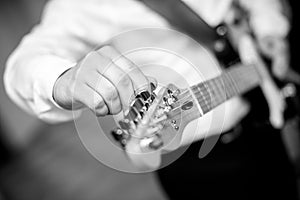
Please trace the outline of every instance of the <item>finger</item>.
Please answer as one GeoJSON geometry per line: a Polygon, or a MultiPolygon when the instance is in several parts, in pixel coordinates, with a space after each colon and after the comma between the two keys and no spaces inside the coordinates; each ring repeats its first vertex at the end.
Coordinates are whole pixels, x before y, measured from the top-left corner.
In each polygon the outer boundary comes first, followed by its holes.
{"type": "Polygon", "coordinates": [[[272,66],[272,71],[275,76],[280,79],[283,79],[285,76],[289,67],[287,60],[284,56],[280,55],[278,56],[276,56],[273,61],[272,66]]]}
{"type": "Polygon", "coordinates": [[[83,84],[82,86],[78,86],[76,89],[74,98],[79,102],[83,104],[87,107],[92,111],[94,112],[96,116],[104,116],[108,114],[108,108],[101,95],[100,95],[95,91],[88,86],[83,84]]]}
{"type": "Polygon", "coordinates": [[[109,46],[107,46],[98,50],[101,54],[106,56],[109,58],[118,66],[129,75],[133,82],[135,92],[136,91],[137,92],[146,90],[150,92],[150,87],[149,82],[147,78],[142,72],[139,67],[115,49],[109,46]]]}
{"type": "Polygon", "coordinates": [[[103,67],[104,66],[97,68],[98,72],[112,82],[115,87],[117,88],[120,98],[123,109],[125,112],[128,108],[130,103],[134,98],[134,94],[135,89],[134,85],[133,80],[129,75],[129,74],[125,72],[122,68],[114,63],[109,57],[116,57],[111,54],[118,56],[117,55],[116,51],[109,47],[104,47],[104,51],[103,49],[100,51],[101,55],[107,57],[105,58],[110,60],[110,63],[103,67]]]}
{"type": "Polygon", "coordinates": [[[83,60],[85,60],[83,64],[87,66],[88,70],[90,70],[89,74],[94,74],[95,70],[97,73],[97,78],[91,78],[90,76],[88,80],[92,79],[90,80],[92,81],[88,83],[92,85],[98,81],[99,77],[104,77],[108,80],[114,85],[118,92],[120,100],[121,100],[121,104],[124,110],[128,109],[131,99],[134,95],[134,88],[133,83],[131,79],[128,74],[127,74],[119,67],[113,63],[111,59],[103,55],[98,52],[92,52],[83,60]]]}
{"type": "Polygon", "coordinates": [[[134,96],[134,88],[132,80],[129,76],[129,75],[124,72],[121,68],[117,66],[113,63],[111,63],[110,66],[103,70],[101,68],[97,71],[101,77],[102,76],[103,76],[112,83],[117,90],[119,95],[123,110],[127,110],[128,107],[130,103],[134,96]]]}
{"type": "Polygon", "coordinates": [[[104,77],[98,73],[96,73],[89,75],[91,76],[87,84],[90,88],[96,92],[102,97],[105,102],[106,106],[108,107],[109,113],[110,114],[116,114],[120,112],[122,107],[121,104],[121,102],[119,98],[119,94],[115,86],[108,80],[104,77]]]}
{"type": "Polygon", "coordinates": [[[278,89],[272,80],[264,80],[261,85],[262,90],[265,97],[268,103],[268,105],[270,112],[270,121],[273,126],[273,127],[278,128],[282,127],[283,123],[283,112],[285,105],[284,101],[278,89]]]}

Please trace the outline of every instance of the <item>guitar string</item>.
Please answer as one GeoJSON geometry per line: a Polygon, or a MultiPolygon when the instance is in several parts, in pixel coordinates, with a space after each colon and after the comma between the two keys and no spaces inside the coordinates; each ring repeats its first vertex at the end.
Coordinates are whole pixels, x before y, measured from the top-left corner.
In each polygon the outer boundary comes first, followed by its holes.
{"type": "MultiPolygon", "coordinates": [[[[210,102],[212,103],[226,100],[225,93],[224,94],[225,89],[227,89],[229,94],[229,96],[231,96],[235,94],[237,92],[232,92],[232,90],[228,90],[233,87],[231,82],[233,81],[229,80],[228,82],[228,78],[225,76],[223,77],[222,78],[220,82],[220,79],[213,79],[210,81],[208,81],[205,83],[208,87],[209,93],[209,97],[213,97],[209,99],[213,100],[210,102]],[[213,91],[219,91],[217,92],[211,92],[213,91]],[[221,94],[223,95],[220,95],[221,94]]],[[[205,102],[207,103],[207,96],[202,97],[205,98],[205,102]]],[[[200,91],[202,89],[201,87],[200,91]]]]}
{"type": "MultiPolygon", "coordinates": [[[[252,72],[257,72],[252,68],[254,67],[248,67],[241,70],[238,68],[234,69],[229,72],[223,74],[216,78],[214,78],[208,81],[204,82],[204,84],[208,85],[208,90],[215,91],[220,91],[220,88],[222,88],[220,93],[213,92],[209,92],[209,97],[213,97],[214,98],[210,98],[211,100],[211,105],[213,108],[223,102],[235,95],[240,93],[241,91],[249,89],[248,88],[248,84],[251,88],[252,82],[257,82],[257,74],[252,72]],[[226,96],[224,99],[224,91],[226,89],[226,96]],[[235,84],[237,83],[243,83],[245,84],[235,84]],[[223,92],[223,95],[216,95],[217,94],[222,94],[223,92]],[[245,83],[246,81],[247,83],[246,85],[245,83]]],[[[204,96],[204,103],[202,99],[198,98],[197,97],[198,102],[206,109],[209,110],[211,109],[207,109],[207,99],[208,97],[204,96]]],[[[194,90],[195,95],[199,98],[199,94],[198,92],[194,90]]],[[[199,84],[194,87],[196,87],[200,88],[199,84]]]]}
{"type": "MultiPolygon", "coordinates": [[[[248,86],[245,85],[241,88],[235,88],[238,90],[236,91],[231,90],[231,93],[229,90],[229,95],[228,93],[226,98],[225,99],[225,95],[217,95],[213,96],[212,101],[212,103],[217,102],[218,105],[218,102],[222,102],[227,99],[230,98],[235,95],[239,93],[244,90],[247,90],[248,86]]],[[[198,98],[198,99],[201,104],[206,103],[208,102],[206,101],[201,100],[203,99],[198,98]]],[[[199,93],[196,91],[194,91],[195,95],[198,97],[199,97],[199,93]]],[[[252,87],[253,83],[249,82],[248,83],[250,84],[246,84],[250,86],[248,87],[252,87]]],[[[220,86],[216,86],[216,88],[220,88],[220,86]]],[[[255,81],[254,82],[255,84],[255,81]]]]}
{"type": "MultiPolygon", "coordinates": [[[[189,98],[193,98],[193,95],[191,94],[186,96],[185,95],[184,99],[189,98]]],[[[247,90],[247,89],[252,87],[256,85],[256,82],[254,82],[251,84],[252,85],[247,88],[244,89],[247,90]]],[[[179,107],[174,107],[173,110],[174,111],[180,108],[182,106],[177,106],[179,107]]],[[[216,106],[213,106],[211,110],[217,106],[218,105],[220,105],[218,104],[220,103],[216,104],[216,106]]],[[[222,102],[226,101],[226,99],[223,101],[221,101],[222,104],[222,102]]],[[[180,111],[178,114],[181,113],[180,111]]],[[[204,113],[205,114],[208,112],[204,113]]],[[[177,115],[176,113],[175,115],[177,115]]]]}
{"type": "MultiPolygon", "coordinates": [[[[205,102],[207,102],[207,99],[198,101],[199,94],[198,90],[201,94],[201,90],[197,89],[198,91],[195,91],[194,88],[197,88],[199,84],[210,84],[217,90],[224,91],[226,87],[224,83],[223,75],[229,73],[238,73],[239,75],[231,76],[234,77],[240,78],[240,80],[233,80],[233,77],[231,81],[235,81],[243,83],[243,81],[239,81],[247,77],[247,78],[249,82],[249,75],[251,76],[250,79],[255,80],[251,82],[250,83],[248,88],[246,83],[242,85],[244,85],[244,89],[238,88],[238,89],[237,93],[240,93],[242,91],[252,87],[252,85],[256,83],[258,79],[257,74],[252,72],[257,72],[251,68],[253,67],[246,67],[248,68],[243,68],[243,70],[238,69],[240,68],[232,69],[231,71],[227,72],[224,73],[219,76],[209,80],[190,87],[192,91],[196,97],[196,99],[200,105],[201,109],[202,109],[201,105],[205,105],[205,102]],[[253,76],[256,79],[252,79],[253,76]],[[215,84],[212,84],[214,80],[215,84]],[[245,71],[247,70],[245,69],[251,69],[249,70],[245,71]]],[[[210,110],[211,110],[221,103],[227,100],[228,99],[221,98],[219,102],[218,98],[220,98],[220,95],[215,95],[216,98],[212,98],[212,106],[210,110]]],[[[185,96],[181,99],[179,100],[183,101],[188,98],[193,98],[195,97],[191,94],[185,96]]],[[[181,104],[180,106],[174,107],[173,110],[175,110],[181,107],[181,104]]],[[[231,94],[230,97],[231,97],[237,94],[232,94],[231,94]]],[[[208,94],[209,98],[212,94],[208,94]]],[[[206,94],[205,98],[208,98],[206,94]]],[[[185,92],[188,93],[188,92],[189,91],[185,92]]]]}

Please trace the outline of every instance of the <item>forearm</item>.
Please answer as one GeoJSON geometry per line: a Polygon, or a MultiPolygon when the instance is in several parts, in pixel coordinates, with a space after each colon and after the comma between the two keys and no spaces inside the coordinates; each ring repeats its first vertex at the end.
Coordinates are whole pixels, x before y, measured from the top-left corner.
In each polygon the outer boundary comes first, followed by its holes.
{"type": "MultiPolygon", "coordinates": [[[[80,111],[71,112],[61,108],[54,101],[52,97],[52,92],[54,84],[58,77],[67,69],[75,65],[78,60],[91,50],[94,43],[95,37],[88,34],[83,37],[81,30],[86,30],[81,26],[83,25],[76,20],[80,15],[82,20],[89,22],[89,18],[93,18],[93,15],[85,15],[85,7],[88,7],[91,2],[84,4],[74,1],[65,0],[63,1],[50,1],[45,8],[41,22],[28,34],[24,37],[18,46],[10,56],[7,62],[4,78],[5,88],[9,96],[16,104],[29,113],[34,115],[43,120],[52,123],[66,121],[78,116],[80,111]],[[73,13],[69,13],[72,9],[73,13]]],[[[104,37],[99,34],[99,42],[104,37]]],[[[91,28],[96,27],[92,23],[91,28]]]]}
{"type": "Polygon", "coordinates": [[[7,93],[14,102],[23,109],[43,120],[48,122],[53,123],[71,120],[73,116],[77,117],[80,113],[80,111],[72,112],[62,109],[58,106],[57,106],[52,97],[52,88],[57,78],[63,71],[72,66],[70,61],[51,55],[16,55],[20,52],[16,51],[8,60],[4,78],[5,88],[7,93]]]}

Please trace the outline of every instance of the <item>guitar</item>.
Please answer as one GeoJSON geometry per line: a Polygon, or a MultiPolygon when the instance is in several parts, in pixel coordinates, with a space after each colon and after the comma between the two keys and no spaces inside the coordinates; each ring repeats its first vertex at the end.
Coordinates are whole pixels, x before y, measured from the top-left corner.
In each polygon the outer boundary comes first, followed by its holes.
{"type": "Polygon", "coordinates": [[[259,74],[253,65],[244,66],[240,65],[236,65],[225,71],[220,75],[216,77],[194,85],[187,88],[178,88],[175,84],[170,84],[166,87],[159,90],[157,94],[146,91],[140,93],[132,103],[129,110],[124,119],[119,121],[120,128],[115,129],[112,133],[113,137],[117,140],[127,153],[131,160],[138,166],[142,165],[153,168],[157,168],[161,162],[161,154],[166,151],[171,151],[177,149],[181,144],[182,137],[186,126],[194,120],[201,117],[211,111],[219,105],[237,95],[242,94],[258,86],[261,80],[259,74]]]}
{"type": "MultiPolygon", "coordinates": [[[[258,57],[259,62],[247,65],[238,64],[226,70],[220,75],[186,88],[180,88],[173,84],[151,93],[145,91],[136,96],[136,99],[132,102],[129,110],[124,119],[119,121],[119,128],[112,131],[112,135],[124,149],[131,161],[137,166],[152,168],[157,168],[161,163],[161,154],[174,150],[181,146],[181,142],[187,125],[196,119],[200,118],[211,111],[224,102],[237,95],[243,94],[252,89],[262,84],[262,75],[261,68],[257,68],[255,64],[263,66],[262,59],[258,57]]],[[[283,91],[291,91],[294,87],[287,87],[283,91]]],[[[285,96],[288,97],[295,95],[295,91],[285,96]]]]}

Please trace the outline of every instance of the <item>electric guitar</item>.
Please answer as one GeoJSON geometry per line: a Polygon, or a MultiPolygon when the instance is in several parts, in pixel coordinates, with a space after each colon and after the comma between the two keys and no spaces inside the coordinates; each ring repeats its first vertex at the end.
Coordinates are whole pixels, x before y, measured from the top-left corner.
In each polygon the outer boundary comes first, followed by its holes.
{"type": "Polygon", "coordinates": [[[119,128],[115,129],[112,133],[114,137],[120,144],[134,163],[151,167],[158,167],[161,161],[160,156],[163,151],[169,151],[174,150],[180,146],[181,140],[186,126],[192,121],[202,116],[211,111],[219,105],[231,98],[235,96],[246,92],[258,86],[261,80],[256,68],[252,65],[245,66],[237,65],[225,71],[219,76],[194,85],[188,88],[178,88],[175,84],[170,84],[166,87],[159,90],[157,94],[146,91],[140,93],[131,104],[130,108],[124,119],[119,121],[119,128]]]}
{"type": "MultiPolygon", "coordinates": [[[[261,86],[271,111],[279,107],[279,112],[283,112],[284,108],[282,101],[274,101],[274,99],[280,99],[280,92],[275,84],[257,50],[254,44],[248,24],[246,20],[242,20],[237,27],[229,27],[223,26],[217,27],[216,32],[211,28],[192,10],[186,5],[180,1],[176,3],[169,0],[161,1],[152,0],[154,1],[142,1],[145,5],[165,18],[170,24],[187,33],[198,42],[206,43],[206,47],[212,50],[220,63],[228,66],[232,64],[238,56],[235,51],[239,51],[239,43],[248,43],[249,49],[246,53],[252,52],[251,55],[245,55],[240,58],[246,66],[239,64],[230,67],[218,76],[204,81],[187,88],[178,88],[175,84],[170,84],[157,92],[153,92],[154,86],[151,92],[145,91],[137,95],[131,106],[124,119],[119,121],[119,127],[111,133],[113,136],[125,150],[132,161],[138,165],[144,165],[154,167],[158,167],[161,161],[159,156],[165,151],[170,151],[179,148],[186,126],[196,119],[200,118],[234,96],[242,94],[258,86],[261,86]],[[229,30],[231,32],[230,36],[236,37],[233,40],[237,42],[236,49],[233,49],[229,42],[228,34],[229,30]]],[[[289,85],[282,90],[284,96],[288,98],[295,95],[295,86],[289,85]]],[[[243,19],[240,15],[237,19],[243,19]]]]}
{"type": "MultiPolygon", "coordinates": [[[[142,167],[157,168],[161,163],[161,153],[168,152],[174,150],[181,146],[181,142],[187,125],[196,119],[200,118],[214,109],[221,104],[235,96],[243,94],[258,86],[262,83],[263,79],[261,72],[256,65],[261,63],[256,63],[247,65],[237,64],[225,70],[218,76],[207,80],[186,88],[180,88],[173,84],[167,86],[157,91],[152,84],[152,92],[145,91],[136,96],[135,100],[130,104],[130,108],[123,119],[119,121],[119,128],[112,131],[112,135],[124,149],[127,155],[134,164],[142,167]]],[[[295,95],[294,86],[289,85],[283,90],[287,98],[295,95]]]]}

